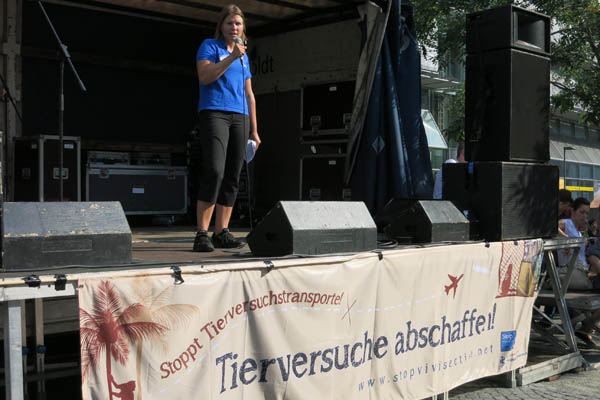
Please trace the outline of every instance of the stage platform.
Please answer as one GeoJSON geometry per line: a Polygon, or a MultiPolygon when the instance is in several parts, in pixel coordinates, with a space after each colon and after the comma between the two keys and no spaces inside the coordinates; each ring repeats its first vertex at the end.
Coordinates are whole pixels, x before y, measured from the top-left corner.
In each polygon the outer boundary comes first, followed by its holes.
{"type": "MultiPolygon", "coordinates": [[[[328,327],[326,332],[313,328],[298,336],[290,336],[283,331],[276,337],[281,349],[272,350],[274,357],[289,346],[302,350],[331,337],[341,338],[336,346],[353,346],[371,338],[390,351],[381,352],[376,358],[389,358],[399,365],[384,370],[394,384],[378,389],[417,398],[432,397],[474,379],[504,372],[516,376],[516,370],[525,366],[534,293],[531,286],[532,279],[521,279],[525,274],[506,265],[519,265],[537,279],[542,253],[542,241],[450,243],[400,246],[382,251],[305,257],[266,258],[253,257],[248,247],[197,254],[192,249],[195,232],[192,226],[166,227],[133,227],[132,232],[133,264],[97,267],[64,267],[34,271],[12,271],[1,274],[5,341],[16,347],[10,358],[10,368],[17,373],[22,367],[20,326],[48,334],[77,330],[81,323],[78,317],[82,310],[92,310],[105,285],[130,308],[138,290],[151,288],[153,295],[169,292],[169,306],[201,311],[182,332],[196,336],[172,341],[173,357],[181,353],[180,345],[201,338],[201,349],[238,349],[249,335],[260,348],[272,346],[262,343],[260,330],[266,327],[328,327]],[[432,375],[419,376],[416,384],[399,378],[409,373],[405,366],[423,367],[438,359],[453,364],[472,364],[436,372],[436,387],[431,386],[432,375]],[[415,327],[432,331],[416,352],[402,341],[415,333],[415,327]],[[462,341],[458,330],[449,337],[450,322],[459,329],[461,320],[478,320],[472,335],[462,341]],[[448,325],[447,342],[441,354],[437,346],[444,325],[448,325]],[[33,273],[42,281],[34,286],[22,280],[33,273]],[[68,282],[59,290],[56,274],[65,274],[68,282]],[[206,330],[211,321],[215,321],[215,332],[206,330]],[[265,310],[252,308],[260,301],[265,310]],[[318,296],[303,300],[300,294],[318,296]],[[507,335],[512,338],[510,342],[499,340],[507,335]],[[227,326],[224,315],[233,321],[227,326]]],[[[345,388],[359,397],[372,376],[358,368],[360,363],[355,358],[352,371],[354,386],[345,388]]],[[[198,365],[215,367],[214,352],[200,355],[198,365]]],[[[83,380],[83,388],[98,395],[106,386],[83,380]]],[[[311,386],[317,393],[322,382],[331,382],[330,376],[315,377],[321,384],[311,386]]],[[[582,365],[577,347],[568,361],[582,365]]],[[[248,230],[236,229],[231,232],[238,238],[246,237],[248,230]]],[[[129,370],[116,382],[124,382],[136,374],[129,370]]],[[[220,390],[207,380],[201,385],[208,390],[220,390]]],[[[20,387],[20,382],[10,382],[11,387],[20,387]]],[[[303,381],[293,382],[304,390],[303,381]]],[[[143,387],[153,387],[149,380],[143,387]]]]}
{"type": "MultiPolygon", "coordinates": [[[[132,228],[132,257],[134,262],[140,262],[147,263],[156,262],[160,263],[167,262],[187,262],[200,261],[208,259],[225,259],[252,256],[247,245],[238,249],[217,249],[213,252],[205,253],[200,253],[192,251],[195,234],[195,228],[192,226],[175,226],[171,227],[154,227],[132,228]]],[[[237,238],[245,239],[250,230],[238,229],[231,229],[231,233],[237,238]]]]}
{"type": "MultiPolygon", "coordinates": [[[[123,270],[170,266],[185,264],[201,264],[209,260],[212,262],[221,261],[225,262],[229,261],[236,262],[243,258],[253,257],[247,245],[237,249],[217,249],[213,252],[207,253],[201,253],[192,251],[195,234],[195,228],[191,226],[149,226],[132,228],[132,265],[97,267],[93,266],[77,268],[67,267],[45,268],[37,270],[9,270],[0,272],[0,278],[8,278],[21,277],[32,274],[41,275],[81,273],[104,270],[123,270]]],[[[235,237],[244,239],[248,235],[249,229],[232,228],[231,232],[235,237]]]]}

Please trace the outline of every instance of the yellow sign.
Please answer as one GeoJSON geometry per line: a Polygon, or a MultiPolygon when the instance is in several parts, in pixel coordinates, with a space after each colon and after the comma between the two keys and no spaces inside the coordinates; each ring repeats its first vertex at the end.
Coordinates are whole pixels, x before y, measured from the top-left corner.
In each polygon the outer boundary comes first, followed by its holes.
{"type": "MultiPolygon", "coordinates": [[[[566,186],[566,189],[572,192],[594,192],[594,188],[593,187],[583,186],[566,186]]],[[[565,182],[564,178],[559,178],[559,189],[561,189],[565,188],[565,182]]]]}
{"type": "Polygon", "coordinates": [[[591,187],[579,186],[567,186],[566,189],[572,192],[579,191],[589,192],[593,192],[595,188],[591,187]]]}

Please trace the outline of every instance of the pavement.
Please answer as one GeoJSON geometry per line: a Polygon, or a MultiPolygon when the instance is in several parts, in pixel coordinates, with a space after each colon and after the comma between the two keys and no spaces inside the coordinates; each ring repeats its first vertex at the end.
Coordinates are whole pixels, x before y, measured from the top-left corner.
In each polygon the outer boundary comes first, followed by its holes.
{"type": "Polygon", "coordinates": [[[600,399],[600,350],[585,350],[581,352],[591,365],[591,369],[586,371],[576,370],[570,371],[539,382],[520,387],[510,388],[505,387],[499,379],[489,378],[482,379],[468,383],[450,391],[449,398],[455,400],[505,400],[570,399],[587,400],[600,399]]]}

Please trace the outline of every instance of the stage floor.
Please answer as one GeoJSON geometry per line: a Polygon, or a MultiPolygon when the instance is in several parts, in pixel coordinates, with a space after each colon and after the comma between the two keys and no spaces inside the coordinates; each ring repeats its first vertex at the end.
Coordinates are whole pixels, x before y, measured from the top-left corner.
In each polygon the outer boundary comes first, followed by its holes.
{"type": "MultiPolygon", "coordinates": [[[[215,251],[207,253],[201,253],[192,251],[195,234],[195,228],[192,226],[173,226],[171,227],[150,227],[132,228],[132,257],[134,263],[143,262],[143,263],[154,262],[164,263],[165,262],[185,262],[200,261],[208,259],[225,259],[252,256],[247,245],[238,249],[215,249],[215,251]]],[[[237,229],[231,229],[231,233],[237,238],[245,239],[249,230],[237,229]]]]}
{"type": "MultiPolygon", "coordinates": [[[[193,264],[202,264],[207,261],[214,262],[233,262],[252,256],[247,245],[237,249],[217,249],[213,252],[205,253],[193,252],[192,249],[195,236],[195,228],[191,226],[149,226],[131,228],[132,234],[132,264],[125,264],[113,266],[74,266],[20,270],[16,269],[0,271],[0,280],[6,281],[11,279],[24,277],[33,274],[40,276],[44,275],[65,274],[69,275],[89,272],[108,271],[112,270],[116,271],[123,270],[160,267],[193,264]]],[[[231,233],[237,238],[245,238],[249,231],[245,229],[231,229],[231,233]]]]}

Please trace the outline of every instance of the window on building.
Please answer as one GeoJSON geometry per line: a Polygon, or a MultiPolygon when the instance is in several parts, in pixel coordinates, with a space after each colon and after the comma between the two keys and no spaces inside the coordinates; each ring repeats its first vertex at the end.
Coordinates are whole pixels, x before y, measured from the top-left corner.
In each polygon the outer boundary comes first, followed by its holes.
{"type": "Polygon", "coordinates": [[[421,94],[421,107],[424,109],[431,109],[430,94],[430,90],[428,89],[422,89],[421,94]]]}
{"type": "Polygon", "coordinates": [[[583,126],[574,124],[573,127],[573,136],[578,139],[585,139],[586,136],[585,131],[585,127],[583,126]]]}
{"type": "Polygon", "coordinates": [[[574,124],[572,123],[563,121],[561,124],[561,133],[563,136],[574,137],[574,124]]]}
{"type": "Polygon", "coordinates": [[[566,176],[570,178],[575,178],[579,176],[578,171],[578,166],[576,163],[568,162],[567,161],[566,167],[567,165],[566,172],[566,176]]]}
{"type": "Polygon", "coordinates": [[[447,150],[441,149],[435,149],[431,148],[429,149],[430,153],[431,163],[432,169],[437,170],[435,169],[440,169],[446,158],[447,150]]]}
{"type": "Polygon", "coordinates": [[[551,136],[560,136],[560,124],[561,126],[560,120],[556,119],[554,119],[550,121],[550,132],[551,136]]]}
{"type": "Polygon", "coordinates": [[[579,164],[579,178],[586,179],[593,179],[593,166],[588,164],[579,164]]]}
{"type": "Polygon", "coordinates": [[[465,81],[465,72],[464,61],[458,60],[454,60],[450,57],[446,55],[446,62],[444,66],[440,70],[440,75],[445,78],[450,79],[461,81],[465,81]]]}

